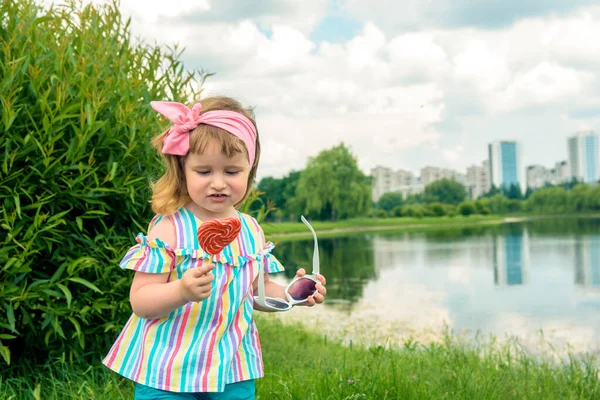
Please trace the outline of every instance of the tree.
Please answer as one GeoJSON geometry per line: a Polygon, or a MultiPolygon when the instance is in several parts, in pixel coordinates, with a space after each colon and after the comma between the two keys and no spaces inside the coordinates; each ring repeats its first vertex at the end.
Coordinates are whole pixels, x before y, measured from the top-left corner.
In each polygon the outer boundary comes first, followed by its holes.
{"type": "Polygon", "coordinates": [[[288,175],[282,178],[266,177],[261,180],[257,187],[260,193],[260,202],[256,202],[258,207],[262,206],[266,204],[270,204],[275,207],[276,212],[270,213],[266,219],[272,221],[277,219],[294,217],[302,212],[294,209],[293,202],[289,202],[294,199],[297,183],[300,175],[300,171],[291,171],[288,175]]]}
{"type": "Polygon", "coordinates": [[[490,189],[488,192],[481,196],[481,197],[490,198],[498,194],[501,194],[501,191],[493,184],[492,184],[490,189]]]}
{"type": "Polygon", "coordinates": [[[591,186],[584,184],[578,184],[569,192],[568,198],[569,208],[574,211],[582,211],[586,210],[591,209],[589,200],[591,200],[591,186]]]}
{"type": "Polygon", "coordinates": [[[359,170],[356,159],[342,142],[341,144],[330,149],[322,151],[315,157],[309,159],[306,167],[300,175],[294,201],[309,215],[321,219],[337,220],[350,217],[366,215],[371,205],[371,187],[370,180],[364,173],[359,170]]]}
{"type": "Polygon", "coordinates": [[[508,199],[514,199],[519,200],[523,198],[521,190],[519,185],[514,183],[511,183],[508,188],[503,188],[503,191],[505,195],[508,199]]]}
{"type": "Polygon", "coordinates": [[[568,198],[566,190],[562,186],[541,188],[533,193],[526,202],[525,206],[525,210],[544,213],[551,212],[562,212],[567,210],[567,204],[568,198]]]}
{"type": "Polygon", "coordinates": [[[464,185],[461,184],[454,180],[446,179],[440,179],[426,186],[424,193],[424,200],[426,203],[439,202],[449,204],[460,204],[467,196],[467,191],[464,185]]]}
{"type": "Polygon", "coordinates": [[[530,198],[531,194],[533,194],[535,190],[532,188],[528,186],[524,195],[524,199],[530,198]]]}
{"type": "Polygon", "coordinates": [[[285,201],[281,208],[284,218],[296,220],[302,212],[302,209],[296,204],[295,197],[299,180],[301,175],[301,171],[291,171],[288,175],[283,178],[283,191],[282,196],[285,201]]]}
{"type": "Polygon", "coordinates": [[[404,200],[402,194],[398,192],[387,192],[382,195],[377,203],[377,208],[385,210],[389,212],[397,206],[400,206],[404,204],[404,200]]]}
{"type": "Polygon", "coordinates": [[[489,197],[487,205],[493,214],[503,214],[509,212],[509,200],[502,194],[499,193],[489,197]]]}

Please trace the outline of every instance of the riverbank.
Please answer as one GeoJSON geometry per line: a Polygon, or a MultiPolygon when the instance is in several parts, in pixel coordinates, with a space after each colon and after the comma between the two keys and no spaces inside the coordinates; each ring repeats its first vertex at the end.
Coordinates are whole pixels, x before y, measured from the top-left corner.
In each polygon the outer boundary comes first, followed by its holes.
{"type": "MultiPolygon", "coordinates": [[[[508,216],[491,215],[485,216],[481,215],[442,217],[410,218],[406,217],[398,218],[358,218],[339,221],[311,221],[311,224],[320,238],[345,236],[367,232],[398,232],[436,230],[459,229],[467,227],[471,227],[528,221],[533,220],[581,218],[587,217],[592,218],[600,218],[600,213],[586,214],[581,213],[554,215],[553,214],[535,215],[519,213],[508,216]]],[[[285,222],[277,223],[263,222],[262,226],[267,239],[277,242],[300,239],[308,239],[312,237],[311,233],[302,222],[285,222]]]]}
{"type": "MultiPolygon", "coordinates": [[[[307,330],[297,324],[283,324],[275,318],[260,315],[257,322],[260,331],[266,377],[257,381],[257,399],[374,399],[429,398],[476,399],[500,398],[507,399],[538,398],[596,398],[600,397],[599,371],[589,359],[574,357],[561,363],[529,355],[517,342],[499,344],[493,341],[480,342],[473,345],[465,345],[457,338],[447,334],[438,342],[423,344],[411,339],[406,340],[401,347],[387,348],[382,346],[344,345],[317,331],[307,330]]],[[[44,366],[20,366],[0,371],[0,398],[14,400],[26,398],[52,400],[120,399],[132,398],[134,385],[101,365],[99,361],[90,366],[79,362],[50,362],[44,366]]]]}

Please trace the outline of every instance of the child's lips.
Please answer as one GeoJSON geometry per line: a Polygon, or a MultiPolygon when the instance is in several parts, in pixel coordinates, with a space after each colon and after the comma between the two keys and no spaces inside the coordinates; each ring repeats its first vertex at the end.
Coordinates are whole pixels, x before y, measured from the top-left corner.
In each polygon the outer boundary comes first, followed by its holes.
{"type": "Polygon", "coordinates": [[[223,194],[212,194],[207,197],[211,200],[210,201],[217,203],[225,202],[228,198],[230,196],[223,194]]]}

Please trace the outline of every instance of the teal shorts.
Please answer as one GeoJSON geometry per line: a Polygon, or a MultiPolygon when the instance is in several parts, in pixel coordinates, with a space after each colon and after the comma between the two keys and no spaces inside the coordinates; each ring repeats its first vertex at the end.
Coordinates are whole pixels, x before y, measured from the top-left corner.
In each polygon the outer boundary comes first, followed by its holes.
{"type": "Polygon", "coordinates": [[[181,392],[171,392],[157,389],[135,383],[135,389],[134,400],[255,400],[255,384],[254,380],[247,380],[226,385],[224,392],[189,393],[181,392]]]}

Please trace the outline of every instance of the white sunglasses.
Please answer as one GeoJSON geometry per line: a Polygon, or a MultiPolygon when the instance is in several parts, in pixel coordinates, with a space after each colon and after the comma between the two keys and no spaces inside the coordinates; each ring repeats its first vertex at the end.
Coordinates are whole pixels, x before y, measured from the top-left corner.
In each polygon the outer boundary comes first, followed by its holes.
{"type": "Polygon", "coordinates": [[[297,304],[305,302],[310,296],[317,292],[316,285],[321,282],[317,278],[319,271],[319,257],[317,237],[314,230],[304,216],[300,216],[302,221],[311,231],[314,239],[313,269],[311,274],[300,277],[296,277],[289,283],[285,289],[286,299],[269,297],[265,297],[264,278],[264,265],[259,266],[258,289],[258,296],[254,296],[255,303],[266,309],[273,311],[287,311],[297,304]]]}

